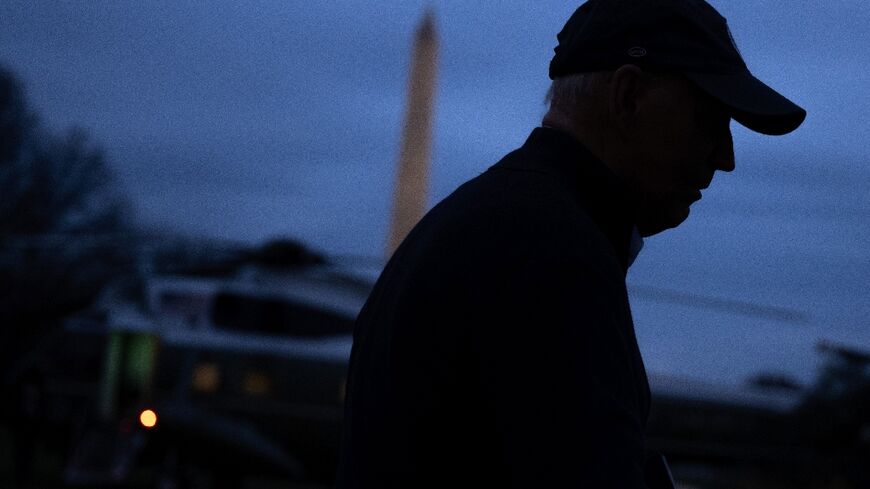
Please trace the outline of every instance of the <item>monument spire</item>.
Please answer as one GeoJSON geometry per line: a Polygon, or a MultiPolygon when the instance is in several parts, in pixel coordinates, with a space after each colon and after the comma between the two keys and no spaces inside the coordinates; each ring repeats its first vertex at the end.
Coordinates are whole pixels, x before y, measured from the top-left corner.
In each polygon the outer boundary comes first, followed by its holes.
{"type": "Polygon", "coordinates": [[[428,194],[429,169],[431,156],[432,131],[439,44],[432,10],[428,7],[416,30],[408,80],[408,87],[391,223],[386,252],[388,259],[425,212],[428,194]]]}

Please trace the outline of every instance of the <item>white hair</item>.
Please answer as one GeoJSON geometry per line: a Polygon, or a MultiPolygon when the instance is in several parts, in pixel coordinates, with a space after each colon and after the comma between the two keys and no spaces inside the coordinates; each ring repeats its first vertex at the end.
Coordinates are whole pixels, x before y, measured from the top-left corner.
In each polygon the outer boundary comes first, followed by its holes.
{"type": "Polygon", "coordinates": [[[599,97],[611,74],[610,72],[589,72],[569,75],[557,78],[552,83],[545,97],[545,103],[553,110],[569,115],[574,113],[589,104],[589,100],[599,97]]]}
{"type": "MultiPolygon", "coordinates": [[[[551,120],[566,120],[577,121],[591,118],[595,119],[602,110],[606,110],[607,88],[613,74],[612,70],[574,74],[556,78],[552,83],[545,97],[545,103],[549,109],[544,118],[551,120]]],[[[642,81],[648,86],[656,85],[670,76],[644,71],[640,74],[642,81]]]]}

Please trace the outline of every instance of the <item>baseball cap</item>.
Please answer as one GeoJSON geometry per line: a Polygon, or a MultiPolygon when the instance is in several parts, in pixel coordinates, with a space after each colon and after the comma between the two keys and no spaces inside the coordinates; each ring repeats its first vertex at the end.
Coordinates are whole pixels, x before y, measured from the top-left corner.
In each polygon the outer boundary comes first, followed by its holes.
{"type": "Polygon", "coordinates": [[[633,64],[652,72],[671,72],[683,74],[702,90],[720,101],[728,108],[733,119],[751,130],[767,135],[782,135],[795,130],[806,118],[806,111],[752,75],[737,48],[725,18],[704,0],[588,0],[573,13],[558,36],[558,44],[550,64],[549,75],[551,79],[572,74],[615,69],[625,64],[633,64]]]}

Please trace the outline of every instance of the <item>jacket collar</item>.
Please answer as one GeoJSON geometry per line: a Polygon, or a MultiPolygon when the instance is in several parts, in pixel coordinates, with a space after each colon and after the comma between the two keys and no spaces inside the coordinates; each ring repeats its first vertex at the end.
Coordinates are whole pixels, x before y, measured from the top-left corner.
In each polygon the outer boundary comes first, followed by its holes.
{"type": "Polygon", "coordinates": [[[539,127],[534,129],[520,150],[524,157],[516,158],[503,162],[503,167],[550,174],[566,184],[594,222],[610,242],[625,273],[634,260],[642,242],[638,242],[639,235],[636,231],[632,199],[624,184],[613,172],[578,141],[566,133],[550,127],[539,127]]]}

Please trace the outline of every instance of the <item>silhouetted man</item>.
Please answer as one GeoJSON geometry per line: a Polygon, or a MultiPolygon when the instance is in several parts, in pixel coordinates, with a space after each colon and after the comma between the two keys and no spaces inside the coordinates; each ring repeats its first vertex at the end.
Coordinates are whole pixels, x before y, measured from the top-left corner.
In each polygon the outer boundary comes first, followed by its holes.
{"type": "Polygon", "coordinates": [[[436,205],[412,231],[387,264],[357,322],[349,372],[339,488],[417,488],[421,487],[636,488],[658,485],[645,479],[643,433],[650,403],[648,382],[635,337],[624,279],[644,237],[681,224],[717,171],[734,169],[730,119],[763,134],[784,134],[800,126],[806,112],[751,76],[731,38],[725,19],[703,0],[590,0],[577,10],[560,33],[551,66],[550,110],[523,145],[436,205]]]}

